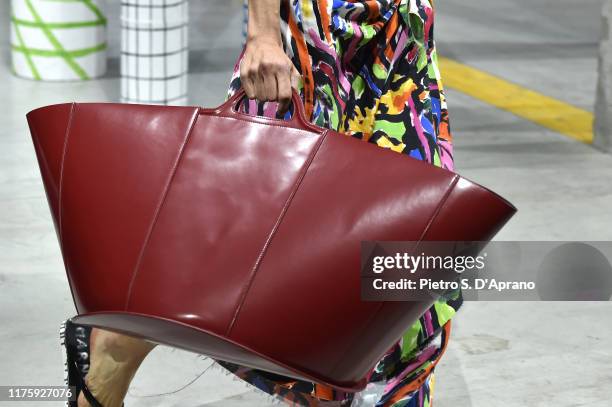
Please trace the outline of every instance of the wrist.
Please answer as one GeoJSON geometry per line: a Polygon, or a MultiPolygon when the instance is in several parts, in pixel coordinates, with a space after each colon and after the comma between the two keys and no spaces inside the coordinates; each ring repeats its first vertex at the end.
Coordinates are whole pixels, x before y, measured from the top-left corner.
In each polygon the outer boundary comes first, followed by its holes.
{"type": "Polygon", "coordinates": [[[281,38],[280,36],[280,32],[261,31],[249,30],[247,33],[246,43],[255,42],[266,42],[281,46],[282,44],[281,38]]]}

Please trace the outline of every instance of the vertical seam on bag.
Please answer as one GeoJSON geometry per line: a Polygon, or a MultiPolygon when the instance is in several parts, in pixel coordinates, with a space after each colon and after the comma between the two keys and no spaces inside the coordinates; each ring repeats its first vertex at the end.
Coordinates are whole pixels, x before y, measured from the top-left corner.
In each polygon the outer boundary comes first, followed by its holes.
{"type": "Polygon", "coordinates": [[[451,183],[445,194],[435,210],[419,238],[418,242],[420,243],[426,235],[437,217],[446,203],[450,195],[454,190],[459,180],[459,175],[455,174],[451,183]]]}
{"type": "Polygon", "coordinates": [[[199,109],[196,108],[192,115],[192,120],[186,136],[180,148],[176,158],[170,170],[170,174],[167,180],[156,208],[144,239],[131,277],[125,302],[124,310],[127,311],[132,294],[133,285],[141,265],[147,247],[151,236],[158,219],[162,207],[166,200],[167,195],[179,166],[185,150],[193,132],[196,123],[199,116],[199,109]]]}
{"type": "Polygon", "coordinates": [[[58,195],[58,204],[59,244],[62,257],[68,278],[71,295],[75,309],[79,310],[77,304],[77,297],[75,294],[71,278],[70,279],[68,264],[65,255],[63,233],[63,207],[62,203],[64,171],[66,154],[67,154],[68,140],[73,121],[74,113],[76,109],[76,104],[74,101],[71,105],[68,121],[64,137],[64,144],[62,148],[62,155],[60,167],[58,195]]]}
{"type": "Polygon", "coordinates": [[[62,154],[60,169],[59,189],[58,194],[58,208],[59,234],[60,246],[62,253],[64,253],[63,246],[64,246],[63,237],[63,207],[62,203],[63,191],[64,169],[69,137],[74,115],[74,111],[76,110],[76,104],[74,101],[71,105],[68,122],[65,133],[62,154]]]}
{"type": "MultiPolygon", "coordinates": [[[[419,244],[422,240],[446,203],[451,193],[454,189],[459,179],[459,175],[454,175],[452,182],[444,194],[440,202],[432,214],[429,220],[417,242],[417,249],[419,244]]],[[[362,336],[361,333],[365,331],[369,327],[371,323],[378,315],[383,307],[388,301],[381,301],[380,305],[377,308],[361,330],[359,335],[356,335],[349,345],[338,359],[330,371],[330,375],[332,376],[348,352],[353,346],[356,340],[362,336]]]]}
{"type": "Polygon", "coordinates": [[[227,329],[225,335],[229,337],[234,326],[256,276],[258,270],[270,244],[278,229],[301,184],[307,173],[319,150],[328,135],[328,129],[322,135],[320,139],[315,145],[297,179],[294,183],[290,194],[282,208],[280,213],[276,221],[267,237],[253,266],[247,282],[244,286],[233,316],[227,329]]]}

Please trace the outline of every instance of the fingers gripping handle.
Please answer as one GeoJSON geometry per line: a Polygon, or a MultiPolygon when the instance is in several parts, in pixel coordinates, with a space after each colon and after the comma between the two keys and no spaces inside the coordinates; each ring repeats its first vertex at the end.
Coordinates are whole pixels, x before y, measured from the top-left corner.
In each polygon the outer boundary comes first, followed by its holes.
{"type": "MultiPolygon", "coordinates": [[[[292,88],[292,101],[294,108],[294,112],[290,120],[265,118],[275,122],[281,120],[291,127],[309,131],[314,131],[318,133],[323,133],[324,129],[311,123],[306,119],[303,101],[295,88],[292,88]]],[[[238,111],[238,105],[246,95],[244,90],[241,86],[234,94],[217,109],[221,113],[227,116],[232,116],[237,118],[246,116],[255,117],[255,116],[244,113],[238,111]]]]}

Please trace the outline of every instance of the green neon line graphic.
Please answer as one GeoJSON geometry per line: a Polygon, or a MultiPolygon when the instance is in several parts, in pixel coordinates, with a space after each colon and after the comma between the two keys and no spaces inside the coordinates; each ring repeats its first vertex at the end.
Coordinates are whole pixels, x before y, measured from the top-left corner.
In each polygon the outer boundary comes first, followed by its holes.
{"type": "Polygon", "coordinates": [[[22,46],[18,46],[12,45],[12,50],[18,52],[31,55],[43,57],[62,57],[66,56],[73,57],[81,57],[86,56],[93,53],[101,51],[106,49],[107,45],[106,43],[103,43],[93,47],[80,49],[72,51],[63,51],[51,50],[28,48],[22,46]]]}
{"type": "Polygon", "coordinates": [[[77,75],[80,79],[84,80],[88,79],[88,76],[81,66],[76,63],[73,58],[63,47],[62,45],[53,34],[51,31],[45,24],[33,6],[30,0],[25,0],[26,5],[31,13],[34,19],[37,23],[41,24],[41,29],[49,41],[57,51],[61,53],[62,58],[72,69],[77,75]]]}
{"type": "Polygon", "coordinates": [[[13,23],[23,26],[36,28],[40,28],[44,25],[50,29],[59,29],[80,28],[96,26],[104,25],[106,21],[102,20],[97,20],[81,22],[50,23],[42,23],[34,22],[16,18],[15,16],[12,16],[11,19],[13,23]]]}
{"type": "Polygon", "coordinates": [[[102,13],[97,6],[93,4],[91,0],[82,0],[82,1],[86,7],[87,7],[96,15],[98,19],[102,21],[106,24],[106,18],[102,13]]]}
{"type": "MultiPolygon", "coordinates": [[[[30,69],[35,80],[41,80],[41,77],[34,63],[31,58],[31,55],[29,51],[25,46],[21,33],[17,24],[15,24],[14,27],[18,40],[24,50],[23,52],[27,63],[30,69]]],[[[13,63],[13,68],[16,72],[16,70],[13,63]]]]}

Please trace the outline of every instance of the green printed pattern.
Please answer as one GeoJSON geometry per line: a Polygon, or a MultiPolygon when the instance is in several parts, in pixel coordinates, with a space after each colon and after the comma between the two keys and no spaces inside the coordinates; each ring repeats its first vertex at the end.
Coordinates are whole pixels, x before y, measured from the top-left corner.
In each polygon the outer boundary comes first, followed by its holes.
{"type": "MultiPolygon", "coordinates": [[[[22,0],[33,17],[33,21],[26,20],[17,18],[13,13],[11,16],[11,22],[14,28],[18,44],[11,44],[12,51],[23,54],[34,79],[39,80],[43,79],[39,69],[31,56],[42,57],[61,58],[77,76],[80,80],[86,80],[91,78],[78,62],[74,59],[92,54],[103,51],[108,47],[105,41],[94,46],[85,48],[68,51],[64,47],[53,32],[54,29],[74,29],[99,26],[105,26],[107,22],[106,18],[97,6],[90,0],[43,0],[47,2],[64,3],[81,3],[93,12],[96,17],[94,20],[86,21],[64,22],[45,22],[34,5],[31,0],[22,0]],[[23,27],[36,28],[40,29],[54,49],[39,49],[29,47],[24,39],[21,29],[23,27]]],[[[14,65],[13,70],[16,74],[16,69],[14,65]]]]}

